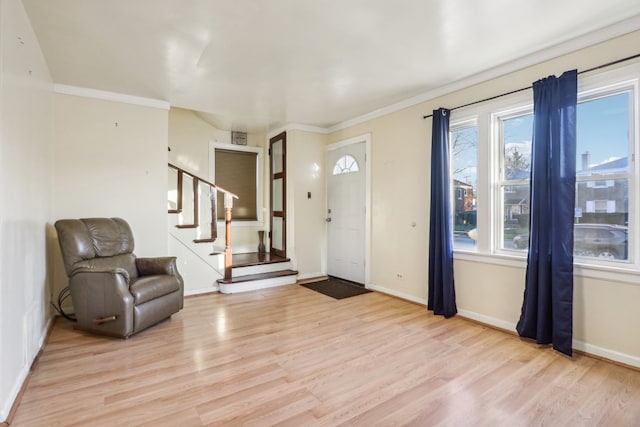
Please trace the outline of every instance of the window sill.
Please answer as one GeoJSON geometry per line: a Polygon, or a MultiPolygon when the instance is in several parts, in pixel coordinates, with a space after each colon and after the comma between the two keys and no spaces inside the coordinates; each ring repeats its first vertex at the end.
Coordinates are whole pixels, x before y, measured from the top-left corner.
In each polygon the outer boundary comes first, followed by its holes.
{"type": "MultiPolygon", "coordinates": [[[[574,276],[578,277],[617,282],[627,284],[640,285],[640,269],[627,264],[615,265],[603,265],[587,264],[579,260],[574,263],[574,276]]],[[[507,267],[526,269],[527,264],[526,257],[499,253],[489,255],[467,251],[454,251],[454,260],[459,260],[497,265],[507,267]]]]}
{"type": "Polygon", "coordinates": [[[454,251],[454,260],[462,260],[487,264],[491,264],[508,267],[522,268],[526,268],[526,258],[519,256],[500,253],[492,254],[491,255],[477,252],[465,251],[454,251]]]}

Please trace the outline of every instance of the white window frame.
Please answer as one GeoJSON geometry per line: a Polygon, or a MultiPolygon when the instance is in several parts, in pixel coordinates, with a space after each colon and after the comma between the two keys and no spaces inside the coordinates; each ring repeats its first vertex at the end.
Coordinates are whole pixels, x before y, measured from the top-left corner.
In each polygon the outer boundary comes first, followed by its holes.
{"type": "MultiPolygon", "coordinates": [[[[470,119],[475,119],[478,133],[478,181],[476,190],[477,206],[478,239],[475,251],[454,249],[454,258],[459,259],[521,268],[526,267],[526,253],[513,250],[499,250],[502,234],[502,225],[503,205],[500,197],[501,169],[501,154],[505,149],[499,146],[498,130],[495,125],[495,117],[503,117],[507,114],[532,110],[532,90],[504,97],[451,112],[451,129],[470,119]]],[[[604,279],[640,285],[640,238],[638,238],[640,222],[640,198],[636,194],[640,185],[640,165],[634,157],[640,146],[639,128],[640,104],[639,82],[640,78],[640,64],[633,64],[620,68],[578,78],[578,102],[622,92],[625,88],[633,91],[630,98],[629,149],[629,184],[629,216],[628,221],[629,231],[628,261],[614,260],[601,260],[594,258],[574,257],[574,272],[576,276],[604,279]]]]}
{"type": "Polygon", "coordinates": [[[348,154],[345,154],[335,161],[332,171],[332,175],[342,175],[352,173],[359,173],[360,169],[359,165],[356,159],[352,156],[348,154]],[[347,160],[351,162],[349,166],[344,168],[339,163],[343,163],[346,165],[347,160]],[[335,168],[339,168],[338,172],[335,168]]]}
{"type": "MultiPolygon", "coordinates": [[[[637,255],[638,251],[637,225],[640,212],[638,208],[638,198],[634,191],[640,178],[635,160],[635,153],[638,142],[636,125],[634,123],[634,117],[637,118],[638,112],[636,104],[638,96],[638,79],[632,80],[624,80],[602,85],[593,82],[589,85],[589,79],[586,80],[578,94],[578,103],[591,101],[626,92],[630,93],[630,103],[629,107],[630,115],[629,131],[630,135],[628,151],[629,162],[627,172],[603,176],[602,178],[594,181],[594,187],[599,188],[608,187],[609,183],[619,179],[627,179],[629,184],[628,203],[629,208],[628,223],[629,230],[628,255],[628,260],[602,260],[594,258],[574,256],[574,264],[583,266],[587,268],[595,266],[606,267],[620,265],[640,270],[640,260],[637,255]],[[598,181],[606,184],[603,186],[597,185],[598,181]]],[[[582,178],[578,175],[575,183],[587,183],[594,178],[582,178]]],[[[597,213],[598,200],[594,200],[594,208],[597,213]]],[[[610,207],[610,203],[605,201],[607,212],[610,207]]]]}
{"type": "MultiPolygon", "coordinates": [[[[236,145],[234,144],[227,144],[210,141],[209,144],[209,181],[215,184],[215,150],[219,149],[231,151],[248,152],[256,153],[256,176],[256,211],[258,219],[253,221],[249,220],[245,221],[231,221],[232,228],[237,227],[264,227],[264,216],[263,195],[264,191],[263,182],[263,153],[264,151],[262,147],[236,145]]],[[[219,220],[218,225],[222,225],[219,220]]],[[[224,227],[224,222],[221,223],[224,227]]],[[[220,210],[222,207],[218,207],[220,210]]]]}
{"type": "Polygon", "coordinates": [[[490,116],[491,126],[494,138],[489,143],[497,147],[497,149],[494,154],[493,165],[497,165],[497,170],[494,178],[496,181],[494,187],[492,216],[494,219],[492,233],[493,237],[492,242],[492,252],[499,254],[521,256],[522,251],[511,249],[501,247],[504,239],[504,221],[506,212],[504,211],[503,188],[530,185],[529,179],[513,180],[507,180],[505,177],[505,162],[504,155],[505,151],[503,129],[500,125],[501,121],[507,120],[531,114],[533,114],[533,105],[527,102],[526,104],[493,113],[490,116]]]}
{"type": "MultiPolygon", "coordinates": [[[[473,114],[468,116],[458,119],[450,123],[449,130],[449,136],[458,130],[474,127],[476,128],[476,160],[477,180],[480,180],[480,161],[479,157],[480,153],[479,146],[479,132],[477,115],[473,114]]],[[[451,212],[451,220],[453,225],[455,222],[455,206],[456,200],[464,200],[464,192],[461,199],[459,199],[454,186],[454,178],[450,177],[450,188],[451,212]]],[[[477,240],[474,249],[468,248],[455,248],[456,252],[478,253],[478,242],[477,240]]],[[[479,185],[477,181],[474,197],[476,201],[476,223],[478,227],[478,216],[479,214],[477,205],[478,195],[477,193],[479,185]]],[[[450,170],[453,170],[453,153],[450,151],[450,170]]],[[[453,150],[451,146],[449,150],[453,150]]]]}

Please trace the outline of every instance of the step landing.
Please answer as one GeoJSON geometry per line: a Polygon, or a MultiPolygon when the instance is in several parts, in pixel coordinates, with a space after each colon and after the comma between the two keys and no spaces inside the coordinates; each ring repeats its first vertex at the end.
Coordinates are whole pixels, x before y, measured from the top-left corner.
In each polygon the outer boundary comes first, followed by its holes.
{"type": "Polygon", "coordinates": [[[243,292],[297,283],[297,271],[292,270],[289,258],[281,257],[267,253],[241,253],[232,255],[232,277],[229,281],[222,279],[217,280],[220,292],[225,294],[243,292]]]}
{"type": "Polygon", "coordinates": [[[283,270],[263,273],[238,276],[233,276],[230,280],[218,279],[219,292],[226,294],[244,292],[261,289],[297,283],[297,271],[287,269],[283,270]]]}

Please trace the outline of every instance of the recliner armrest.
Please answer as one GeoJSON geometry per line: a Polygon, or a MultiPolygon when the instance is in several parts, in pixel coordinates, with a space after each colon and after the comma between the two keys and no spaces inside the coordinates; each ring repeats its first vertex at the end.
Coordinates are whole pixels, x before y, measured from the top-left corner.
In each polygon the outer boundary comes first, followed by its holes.
{"type": "Polygon", "coordinates": [[[129,273],[126,269],[117,267],[89,267],[84,266],[80,267],[77,267],[72,270],[68,278],[70,278],[80,273],[102,273],[121,274],[125,279],[128,284],[130,281],[130,277],[129,273]]]}
{"type": "Polygon", "coordinates": [[[136,258],[136,266],[140,276],[161,275],[170,275],[174,276],[178,275],[176,263],[176,257],[156,257],[152,258],[136,258]]]}
{"type": "Polygon", "coordinates": [[[130,291],[127,269],[106,267],[94,268],[85,266],[75,269],[69,283],[73,305],[79,327],[85,329],[104,334],[126,337],[135,332],[134,323],[134,297],[130,291]],[[102,321],[115,316],[115,320],[104,322],[102,321]]]}

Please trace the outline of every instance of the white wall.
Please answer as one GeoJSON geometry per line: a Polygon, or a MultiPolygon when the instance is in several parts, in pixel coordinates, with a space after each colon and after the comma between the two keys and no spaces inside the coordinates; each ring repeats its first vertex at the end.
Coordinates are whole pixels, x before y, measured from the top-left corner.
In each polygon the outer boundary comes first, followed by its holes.
{"type": "Polygon", "coordinates": [[[300,279],[326,275],[326,180],[325,176],[326,140],[325,135],[297,130],[287,131],[287,254],[294,260],[300,279]],[[311,199],[308,198],[307,192],[311,192],[311,199]]]}
{"type": "MultiPolygon", "coordinates": [[[[425,303],[427,296],[428,269],[429,167],[430,161],[431,121],[420,118],[439,106],[450,108],[530,85],[538,79],[574,68],[582,70],[638,53],[640,42],[640,31],[633,33],[510,74],[460,91],[331,133],[326,143],[332,143],[366,133],[372,134],[372,252],[370,268],[371,284],[390,293],[425,303]],[[410,227],[415,220],[416,228],[410,227]]],[[[624,282],[578,276],[575,280],[574,315],[574,346],[579,349],[640,367],[640,335],[636,332],[640,321],[640,311],[637,307],[640,300],[640,286],[624,282]]],[[[525,263],[504,265],[461,259],[455,259],[455,279],[458,308],[461,314],[508,329],[513,329],[519,317],[524,287],[525,263]]]]}
{"type": "Polygon", "coordinates": [[[47,224],[51,224],[52,214],[51,182],[52,176],[53,96],[49,72],[38,43],[19,0],[0,0],[0,201],[0,315],[0,422],[5,420],[17,394],[46,335],[47,322],[51,319],[50,300],[50,283],[47,261],[47,224]]]}
{"type": "MultiPolygon", "coordinates": [[[[167,225],[167,177],[168,111],[164,109],[57,93],[55,97],[54,206],[54,218],[121,217],[128,221],[132,228],[135,239],[135,252],[137,256],[166,256],[168,252],[167,225]]],[[[56,294],[68,283],[58,251],[54,262],[56,294]]]]}

